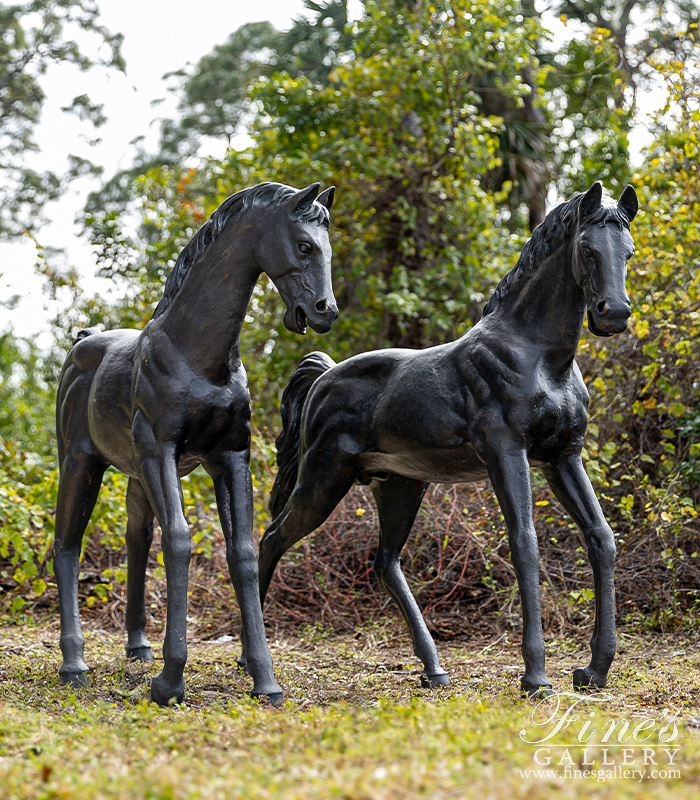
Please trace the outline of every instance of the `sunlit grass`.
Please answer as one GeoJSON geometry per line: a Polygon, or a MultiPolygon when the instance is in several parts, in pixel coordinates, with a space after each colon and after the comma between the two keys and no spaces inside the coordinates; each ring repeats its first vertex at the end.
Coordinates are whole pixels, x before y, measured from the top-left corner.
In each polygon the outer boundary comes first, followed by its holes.
{"type": "MultiPolygon", "coordinates": [[[[564,777],[560,749],[552,748],[550,768],[558,768],[558,775],[525,776],[520,770],[545,769],[534,761],[535,747],[520,740],[523,729],[531,740],[552,726],[533,726],[533,703],[521,701],[517,689],[521,667],[518,648],[507,640],[484,646],[440,645],[440,649],[453,681],[449,690],[433,691],[419,688],[418,665],[403,635],[390,628],[361,631],[356,639],[328,639],[312,628],[301,639],[271,643],[277,672],[288,699],[281,710],[268,709],[247,698],[251,680],[235,671],[234,645],[194,643],[189,650],[187,705],[177,709],[160,709],[148,703],[148,683],[161,662],[149,667],[124,661],[121,636],[88,630],[87,657],[93,670],[91,688],[78,692],[57,686],[58,652],[56,626],[0,629],[0,798],[359,798],[654,797],[695,798],[700,792],[700,738],[694,729],[700,703],[700,656],[695,643],[653,643],[623,636],[623,653],[615,663],[610,701],[584,701],[582,719],[592,712],[598,729],[609,719],[652,720],[659,726],[675,711],[681,712],[675,762],[681,779],[634,780],[614,777],[603,781],[564,777]]],[[[578,643],[566,640],[549,647],[550,676],[559,690],[569,690],[571,671],[586,655],[578,643]]],[[[587,758],[599,770],[604,756],[598,736],[587,758]]],[[[575,738],[572,725],[549,743],[568,744],[575,738]]],[[[621,762],[621,746],[613,746],[606,757],[621,762]]],[[[582,759],[581,749],[570,751],[576,764],[582,759]]],[[[630,758],[641,767],[641,751],[630,758]]]]}

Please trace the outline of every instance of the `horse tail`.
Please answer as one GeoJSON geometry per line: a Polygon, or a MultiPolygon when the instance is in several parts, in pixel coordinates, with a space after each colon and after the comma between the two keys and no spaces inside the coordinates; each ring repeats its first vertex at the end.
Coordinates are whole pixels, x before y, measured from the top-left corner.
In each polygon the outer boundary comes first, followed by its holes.
{"type": "Polygon", "coordinates": [[[73,347],[80,341],[85,338],[98,332],[96,328],[87,328],[85,329],[81,329],[78,333],[71,347],[73,347]]]}
{"type": "Polygon", "coordinates": [[[306,399],[315,381],[335,365],[333,359],[321,352],[312,352],[304,357],[295,371],[283,393],[280,409],[283,428],[276,441],[278,470],[271,493],[268,507],[273,520],[281,513],[295,486],[299,461],[299,449],[302,413],[306,399]]]}

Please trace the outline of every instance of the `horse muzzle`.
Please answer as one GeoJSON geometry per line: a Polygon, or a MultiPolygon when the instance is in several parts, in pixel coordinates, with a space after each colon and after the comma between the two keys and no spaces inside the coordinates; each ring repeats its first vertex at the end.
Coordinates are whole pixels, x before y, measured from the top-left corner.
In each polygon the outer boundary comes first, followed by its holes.
{"type": "Polygon", "coordinates": [[[611,308],[605,300],[599,300],[594,307],[588,306],[587,312],[588,318],[588,328],[595,335],[599,337],[608,337],[622,332],[627,329],[627,324],[631,311],[631,307],[628,301],[615,308],[611,308]]]}
{"type": "Polygon", "coordinates": [[[324,298],[316,302],[312,309],[304,304],[297,304],[293,311],[288,309],[284,317],[284,323],[288,330],[302,335],[306,333],[307,324],[317,333],[323,334],[328,332],[339,315],[338,308],[335,302],[328,303],[324,298]]]}

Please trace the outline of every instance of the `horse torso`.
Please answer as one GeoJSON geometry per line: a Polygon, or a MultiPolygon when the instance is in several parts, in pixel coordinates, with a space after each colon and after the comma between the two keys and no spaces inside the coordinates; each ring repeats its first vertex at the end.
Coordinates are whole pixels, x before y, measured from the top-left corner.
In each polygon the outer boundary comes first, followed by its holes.
{"type": "MultiPolygon", "coordinates": [[[[156,442],[174,442],[178,453],[180,474],[187,474],[212,453],[221,450],[242,450],[248,446],[250,410],[245,370],[239,363],[220,384],[205,378],[175,352],[167,338],[148,328],[144,331],[116,330],[92,335],[79,342],[71,351],[62,380],[62,385],[89,379],[88,414],[88,433],[103,460],[132,477],[139,476],[133,460],[134,419],[145,421],[156,442]]],[[[65,385],[64,394],[70,392],[70,386],[65,385]]]]}
{"type": "Polygon", "coordinates": [[[524,447],[533,466],[553,461],[573,443],[580,443],[585,432],[588,395],[575,362],[560,375],[549,368],[540,348],[524,339],[503,336],[496,326],[482,322],[456,342],[423,350],[385,350],[358,356],[337,366],[319,380],[309,410],[310,434],[314,439],[313,427],[326,421],[355,436],[360,480],[367,480],[382,473],[398,474],[431,482],[464,482],[488,477],[485,462],[495,437],[506,437],[524,447]],[[327,401],[323,414],[312,413],[321,396],[331,394],[338,399],[337,407],[331,411],[327,401]]]}

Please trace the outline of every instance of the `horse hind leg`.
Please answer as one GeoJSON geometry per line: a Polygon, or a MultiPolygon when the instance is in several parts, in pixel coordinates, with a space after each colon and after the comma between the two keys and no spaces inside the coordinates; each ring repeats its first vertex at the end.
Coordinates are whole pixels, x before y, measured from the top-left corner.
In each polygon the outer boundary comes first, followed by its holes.
{"type": "Polygon", "coordinates": [[[354,468],[341,457],[327,452],[321,457],[308,457],[302,462],[297,483],[284,509],[267,529],[260,542],[259,567],[260,600],[263,606],[276,565],[287,550],[323,524],[353,485],[355,474],[354,468]]]}
{"type": "Polygon", "coordinates": [[[127,600],[126,621],[127,635],[126,654],[128,658],[144,662],[154,661],[150,645],[145,633],[145,627],[147,619],[145,604],[145,590],[146,572],[149,552],[153,537],[154,521],[154,513],[144,490],[138,480],[130,478],[128,484],[126,503],[128,518],[126,534],[127,556],[127,600]]]}
{"type": "Polygon", "coordinates": [[[54,549],[54,571],[58,589],[61,626],[60,645],[64,661],[59,670],[59,684],[78,686],[88,685],[89,680],[89,669],[84,659],[84,642],[79,615],[78,596],[81,545],[84,533],[95,505],[106,465],[98,459],[90,441],[86,440],[71,447],[62,460],[57,502],[54,549]]]}
{"type": "Polygon", "coordinates": [[[425,672],[421,677],[421,683],[424,689],[450,685],[448,675],[441,667],[435,644],[428,630],[421,612],[401,569],[400,556],[421,504],[427,485],[421,481],[395,476],[386,481],[373,481],[371,488],[377,505],[380,527],[379,547],[374,564],[374,570],[380,582],[397,604],[408,625],[412,639],[414,652],[424,665],[425,672]]]}

